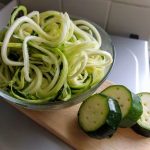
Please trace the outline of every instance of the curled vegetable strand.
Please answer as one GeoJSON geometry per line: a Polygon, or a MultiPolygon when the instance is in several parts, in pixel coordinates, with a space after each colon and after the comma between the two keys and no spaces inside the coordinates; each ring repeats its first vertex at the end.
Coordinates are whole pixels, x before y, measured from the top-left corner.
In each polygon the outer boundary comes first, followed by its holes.
{"type": "Polygon", "coordinates": [[[101,50],[102,39],[99,33],[93,25],[87,21],[83,20],[71,20],[68,14],[55,11],[47,11],[40,13],[35,11],[28,13],[25,6],[18,6],[12,13],[7,29],[1,31],[0,42],[1,51],[0,64],[0,88],[6,90],[15,97],[27,103],[41,104],[56,100],[65,101],[69,100],[70,98],[79,94],[97,84],[104,77],[106,68],[112,63],[112,57],[108,52],[101,50]]]}

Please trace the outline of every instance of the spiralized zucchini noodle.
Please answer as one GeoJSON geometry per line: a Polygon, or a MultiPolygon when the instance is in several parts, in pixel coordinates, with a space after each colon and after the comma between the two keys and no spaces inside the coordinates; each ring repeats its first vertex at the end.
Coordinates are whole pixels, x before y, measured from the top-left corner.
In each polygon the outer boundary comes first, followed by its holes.
{"type": "Polygon", "coordinates": [[[16,98],[27,103],[42,104],[51,101],[67,101],[72,97],[89,89],[101,81],[105,74],[106,69],[112,62],[112,58],[111,54],[101,49],[102,40],[100,34],[92,24],[84,20],[72,20],[67,13],[64,13],[56,11],[46,11],[41,13],[37,11],[35,11],[28,13],[26,7],[21,5],[14,9],[7,27],[0,32],[0,45],[1,49],[0,66],[0,89],[6,90],[9,93],[16,98]]]}

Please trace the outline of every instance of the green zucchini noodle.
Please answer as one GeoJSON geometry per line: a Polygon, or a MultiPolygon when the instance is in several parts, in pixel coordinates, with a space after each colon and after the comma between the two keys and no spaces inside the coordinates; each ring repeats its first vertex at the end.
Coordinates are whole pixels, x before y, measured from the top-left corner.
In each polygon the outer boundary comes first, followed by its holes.
{"type": "Polygon", "coordinates": [[[96,28],[90,23],[84,20],[71,20],[68,14],[56,11],[46,11],[41,13],[37,11],[27,12],[26,6],[18,6],[13,11],[7,28],[0,31],[0,45],[1,49],[0,66],[0,89],[6,90],[10,94],[18,99],[27,103],[40,104],[47,103],[50,101],[66,101],[75,96],[89,89],[101,81],[105,74],[106,68],[113,62],[111,54],[101,49],[102,40],[100,35],[96,28]]]}

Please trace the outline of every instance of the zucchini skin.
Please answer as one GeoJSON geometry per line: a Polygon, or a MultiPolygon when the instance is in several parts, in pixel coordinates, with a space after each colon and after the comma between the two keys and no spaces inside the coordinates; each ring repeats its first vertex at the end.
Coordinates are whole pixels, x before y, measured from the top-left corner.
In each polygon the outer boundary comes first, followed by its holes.
{"type": "Polygon", "coordinates": [[[108,124],[105,124],[97,130],[92,132],[87,132],[85,133],[91,137],[98,139],[109,138],[113,136],[113,135],[116,131],[116,129],[112,129],[108,124]]]}
{"type": "Polygon", "coordinates": [[[21,17],[25,15],[27,15],[27,9],[24,5],[20,5],[16,7],[15,7],[11,14],[11,16],[10,20],[9,25],[12,25],[16,19],[21,17]]]}
{"type": "Polygon", "coordinates": [[[140,126],[140,125],[136,123],[133,127],[132,125],[132,128],[136,133],[146,137],[150,137],[150,130],[144,128],[140,126]]]}
{"type": "MultiPolygon", "coordinates": [[[[137,120],[137,123],[133,126],[132,127],[132,128],[136,133],[146,137],[150,137],[150,127],[148,126],[146,126],[142,125],[142,121],[140,124],[137,120]]],[[[147,96],[147,99],[149,102],[150,98],[150,93],[148,92],[144,92],[136,94],[140,97],[141,97],[141,102],[143,106],[143,114],[142,115],[146,114],[145,113],[144,108],[145,110],[144,104],[144,100],[143,96],[147,96]]],[[[147,107],[146,110],[147,111],[150,109],[147,107]]]]}
{"type": "Polygon", "coordinates": [[[111,88],[117,88],[115,87],[121,88],[119,87],[124,88],[122,89],[127,91],[125,92],[128,92],[132,100],[131,103],[130,108],[129,106],[128,113],[123,117],[122,118],[122,119],[120,123],[119,127],[125,128],[133,126],[135,123],[136,125],[137,120],[139,119],[143,112],[143,108],[141,102],[141,100],[139,96],[131,92],[128,88],[123,85],[113,85],[111,86],[110,86],[102,91],[101,93],[105,95],[108,95],[104,93],[106,92],[106,91],[111,88]]]}
{"type": "MultiPolygon", "coordinates": [[[[107,98],[109,110],[109,112],[107,116],[106,121],[103,125],[96,130],[94,131],[89,131],[91,132],[84,131],[84,130],[80,125],[80,123],[78,123],[80,127],[88,136],[99,139],[106,138],[108,138],[112,136],[116,131],[119,125],[122,118],[122,116],[119,104],[118,103],[115,99],[109,97],[102,95],[107,98]]],[[[78,114],[79,116],[79,113],[78,114]]]]}
{"type": "Polygon", "coordinates": [[[141,100],[139,96],[131,92],[132,101],[130,109],[127,115],[124,117],[119,126],[124,128],[126,127],[130,127],[134,125],[134,123],[135,125],[138,119],[139,119],[143,112],[143,108],[141,102],[141,100]]]}

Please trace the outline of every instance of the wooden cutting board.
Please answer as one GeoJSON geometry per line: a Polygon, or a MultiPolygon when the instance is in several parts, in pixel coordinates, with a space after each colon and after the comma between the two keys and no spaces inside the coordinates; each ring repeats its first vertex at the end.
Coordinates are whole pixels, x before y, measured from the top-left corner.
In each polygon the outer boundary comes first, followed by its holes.
{"type": "MultiPolygon", "coordinates": [[[[33,120],[39,124],[58,137],[71,146],[75,149],[80,150],[150,150],[150,138],[146,138],[139,135],[135,133],[130,129],[118,129],[117,131],[111,138],[107,139],[98,140],[87,136],[86,134],[82,132],[78,126],[77,119],[77,114],[80,104],[73,106],[72,107],[59,110],[43,111],[42,112],[38,111],[34,111],[20,108],[16,107],[18,109],[33,120]]],[[[105,88],[112,84],[109,80],[103,83],[103,85],[97,90],[100,91],[105,88]]]]}

